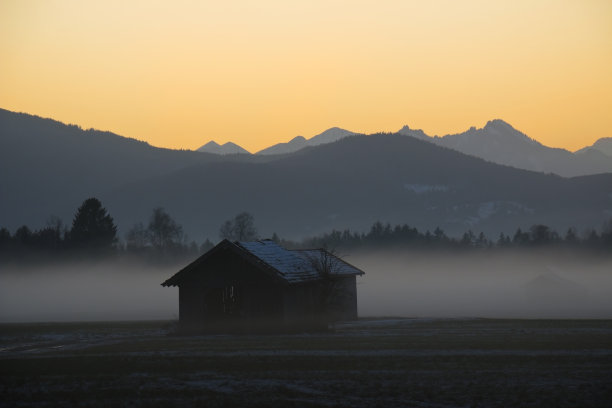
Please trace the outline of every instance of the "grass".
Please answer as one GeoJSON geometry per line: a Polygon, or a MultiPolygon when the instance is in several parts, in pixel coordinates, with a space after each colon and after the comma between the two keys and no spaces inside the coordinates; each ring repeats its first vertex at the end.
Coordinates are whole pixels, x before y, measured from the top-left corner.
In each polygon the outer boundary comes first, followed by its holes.
{"type": "Polygon", "coordinates": [[[181,337],[168,335],[168,322],[0,325],[0,406],[203,406],[292,407],[328,406],[508,407],[607,407],[612,399],[612,320],[599,320],[382,319],[339,325],[335,332],[323,334],[239,336],[207,336],[181,337]]]}

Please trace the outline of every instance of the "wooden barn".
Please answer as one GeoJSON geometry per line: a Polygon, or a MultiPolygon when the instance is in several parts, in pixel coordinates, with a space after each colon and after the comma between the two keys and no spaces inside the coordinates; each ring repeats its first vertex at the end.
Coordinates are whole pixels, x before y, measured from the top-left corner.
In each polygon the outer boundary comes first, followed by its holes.
{"type": "Polygon", "coordinates": [[[164,282],[161,286],[179,286],[179,326],[182,331],[230,332],[284,331],[318,329],[325,328],[332,321],[357,319],[356,275],[364,275],[362,271],[325,250],[287,250],[271,240],[248,242],[232,242],[224,240],[164,282]]]}

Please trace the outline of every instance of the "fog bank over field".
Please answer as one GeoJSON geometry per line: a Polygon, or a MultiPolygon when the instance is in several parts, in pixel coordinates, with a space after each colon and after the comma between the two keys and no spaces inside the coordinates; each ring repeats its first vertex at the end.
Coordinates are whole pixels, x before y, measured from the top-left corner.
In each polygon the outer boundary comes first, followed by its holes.
{"type": "Polygon", "coordinates": [[[448,317],[525,318],[612,318],[612,257],[589,256],[581,252],[548,251],[542,254],[532,251],[501,252],[474,251],[448,254],[433,252],[422,253],[402,252],[355,253],[346,257],[348,261],[366,271],[366,275],[358,280],[359,316],[448,317]]]}
{"type": "MultiPolygon", "coordinates": [[[[549,252],[537,254],[533,251],[507,252],[483,250],[448,254],[440,252],[358,252],[344,254],[347,261],[365,271],[366,275],[357,279],[359,316],[533,318],[612,318],[612,257],[587,256],[582,252],[549,252]]],[[[25,268],[3,266],[0,276],[0,322],[125,320],[178,319],[178,289],[161,287],[161,283],[185,265],[156,267],[134,263],[115,261],[44,266],[25,268]]]]}
{"type": "Polygon", "coordinates": [[[101,262],[90,264],[86,263],[55,265],[47,267],[28,268],[22,270],[12,267],[0,274],[0,322],[91,321],[124,320],[178,319],[178,288],[164,288],[159,284],[185,265],[166,267],[156,267],[147,265],[119,262],[101,262]]]}

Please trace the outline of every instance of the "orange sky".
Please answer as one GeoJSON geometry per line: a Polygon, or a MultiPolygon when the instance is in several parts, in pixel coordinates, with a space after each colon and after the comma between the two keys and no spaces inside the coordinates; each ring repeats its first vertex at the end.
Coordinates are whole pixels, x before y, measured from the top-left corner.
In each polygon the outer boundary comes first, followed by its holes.
{"type": "Polygon", "coordinates": [[[612,137],[612,2],[608,0],[523,0],[339,1],[163,1],[1,0],[0,5],[0,107],[118,133],[164,147],[195,149],[209,140],[236,142],[252,152],[299,135],[310,137],[335,125],[358,132],[395,131],[405,124],[439,135],[464,131],[471,126],[481,127],[490,119],[501,118],[546,145],[576,150],[602,137],[612,137]]]}

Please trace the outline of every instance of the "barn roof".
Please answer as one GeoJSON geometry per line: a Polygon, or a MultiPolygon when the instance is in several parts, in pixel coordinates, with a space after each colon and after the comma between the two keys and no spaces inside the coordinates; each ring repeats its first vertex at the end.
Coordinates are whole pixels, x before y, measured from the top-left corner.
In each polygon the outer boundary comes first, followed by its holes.
{"type": "Polygon", "coordinates": [[[329,274],[336,276],[345,276],[362,275],[364,272],[323,249],[297,250],[288,250],[271,240],[251,241],[247,242],[243,241],[231,242],[225,240],[164,282],[161,286],[176,286],[187,275],[198,269],[211,256],[222,248],[229,249],[249,262],[269,272],[289,284],[299,283],[317,280],[323,278],[320,265],[328,265],[329,274]]]}

